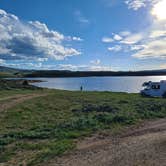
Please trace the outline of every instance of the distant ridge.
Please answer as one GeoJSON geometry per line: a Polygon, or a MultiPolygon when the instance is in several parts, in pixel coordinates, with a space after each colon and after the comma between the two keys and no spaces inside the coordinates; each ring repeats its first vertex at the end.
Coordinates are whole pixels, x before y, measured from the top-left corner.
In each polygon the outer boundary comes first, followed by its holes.
{"type": "Polygon", "coordinates": [[[0,72],[15,72],[20,70],[18,69],[16,69],[8,67],[0,66],[0,72]]]}
{"type": "Polygon", "coordinates": [[[8,67],[0,66],[0,73],[8,73],[13,74],[13,77],[83,77],[100,76],[158,76],[165,75],[166,77],[166,69],[158,70],[152,70],[134,71],[79,71],[61,70],[32,70],[20,69],[12,68],[8,67]]]}

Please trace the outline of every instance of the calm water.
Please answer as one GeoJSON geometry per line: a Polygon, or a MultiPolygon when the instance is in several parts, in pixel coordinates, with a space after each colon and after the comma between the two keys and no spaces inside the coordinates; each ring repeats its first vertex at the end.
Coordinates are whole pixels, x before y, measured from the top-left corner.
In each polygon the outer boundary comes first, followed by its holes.
{"type": "Polygon", "coordinates": [[[166,76],[149,76],[141,77],[135,76],[137,77],[93,77],[73,78],[32,78],[35,80],[41,80],[45,82],[35,83],[33,84],[40,87],[52,88],[54,89],[73,90],[79,90],[81,85],[82,87],[83,85],[83,90],[88,91],[104,91],[123,92],[136,93],[140,91],[142,87],[142,84],[146,81],[155,81],[166,80],[166,76]]]}

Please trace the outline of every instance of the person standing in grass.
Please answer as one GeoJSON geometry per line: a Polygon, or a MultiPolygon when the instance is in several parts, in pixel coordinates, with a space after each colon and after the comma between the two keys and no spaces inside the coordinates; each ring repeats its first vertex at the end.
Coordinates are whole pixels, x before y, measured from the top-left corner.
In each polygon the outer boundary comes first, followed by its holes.
{"type": "Polygon", "coordinates": [[[83,91],[83,86],[80,86],[80,91],[83,91]]]}

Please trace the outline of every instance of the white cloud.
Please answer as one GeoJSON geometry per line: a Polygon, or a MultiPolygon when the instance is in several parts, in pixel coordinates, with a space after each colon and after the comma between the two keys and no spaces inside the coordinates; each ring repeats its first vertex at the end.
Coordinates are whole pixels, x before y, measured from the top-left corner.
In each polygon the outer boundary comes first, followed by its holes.
{"type": "Polygon", "coordinates": [[[166,38],[166,30],[152,30],[150,34],[150,38],[155,38],[164,37],[165,36],[166,38]]]}
{"type": "MultiPolygon", "coordinates": [[[[38,21],[34,21],[24,22],[22,21],[17,17],[2,10],[0,10],[0,57],[1,59],[10,60],[22,59],[26,60],[42,58],[52,58],[57,60],[61,59],[62,60],[67,57],[81,54],[80,52],[73,48],[66,47],[64,43],[65,43],[65,39],[66,37],[62,34],[56,31],[48,29],[47,25],[38,21]]],[[[73,37],[73,40],[80,40],[82,39],[77,37],[73,37]]]]}
{"type": "Polygon", "coordinates": [[[39,62],[43,62],[48,61],[48,58],[38,58],[37,61],[39,62]]]}
{"type": "Polygon", "coordinates": [[[139,51],[132,55],[133,57],[141,59],[154,58],[166,58],[166,38],[162,38],[164,39],[152,40],[154,41],[148,41],[145,46],[144,49],[139,50],[139,51]]]}
{"type": "Polygon", "coordinates": [[[98,59],[90,61],[91,64],[95,65],[99,65],[101,63],[100,59],[98,59]]]}
{"type": "Polygon", "coordinates": [[[121,31],[119,34],[124,37],[128,36],[132,33],[129,31],[121,31]]]}
{"type": "Polygon", "coordinates": [[[62,70],[66,70],[81,71],[109,71],[113,69],[109,66],[106,66],[102,65],[104,66],[100,65],[79,65],[65,64],[60,64],[58,67],[58,69],[62,70]]]}
{"type": "MultiPolygon", "coordinates": [[[[157,24],[157,26],[151,26],[148,30],[147,28],[144,32],[132,33],[125,33],[126,36],[121,40],[117,41],[119,40],[114,41],[114,46],[108,48],[109,51],[119,52],[120,51],[126,52],[130,52],[132,56],[132,57],[140,59],[147,59],[151,58],[156,59],[165,59],[166,57],[166,30],[164,24],[157,24]]],[[[122,35],[122,33],[120,32],[118,33],[122,35]]]]}
{"type": "Polygon", "coordinates": [[[144,37],[143,34],[139,33],[135,33],[137,34],[131,34],[122,40],[121,43],[126,44],[130,44],[128,45],[132,44],[135,44],[141,41],[143,38],[144,37]]]}
{"type": "Polygon", "coordinates": [[[131,45],[130,48],[131,51],[135,51],[143,49],[145,46],[146,45],[131,45]]]}
{"type": "Polygon", "coordinates": [[[138,9],[146,6],[146,4],[147,0],[126,0],[125,3],[127,4],[129,9],[138,10],[138,9]]]}
{"type": "Polygon", "coordinates": [[[113,39],[118,41],[123,39],[122,38],[120,35],[116,34],[115,34],[113,38],[115,38],[113,39]]]}
{"type": "Polygon", "coordinates": [[[112,70],[111,66],[103,66],[97,65],[99,66],[95,65],[97,66],[90,66],[89,69],[91,71],[111,71],[112,70]]]}
{"type": "MultiPolygon", "coordinates": [[[[33,68],[38,69],[43,69],[41,70],[46,69],[48,69],[46,64],[46,66],[42,66],[44,65],[40,62],[36,63],[28,62],[21,62],[17,63],[12,63],[8,64],[8,63],[4,65],[6,66],[15,68],[26,69],[35,69],[33,68]]],[[[53,67],[52,68],[53,70],[53,67]]]]}
{"type": "Polygon", "coordinates": [[[75,41],[82,41],[84,40],[79,37],[73,37],[72,39],[75,41]]]}
{"type": "Polygon", "coordinates": [[[151,58],[156,59],[161,59],[165,60],[166,58],[166,20],[163,20],[164,17],[166,19],[165,9],[166,1],[164,0],[157,1],[150,1],[153,3],[152,6],[152,11],[155,9],[159,11],[156,14],[159,16],[154,17],[154,20],[152,24],[143,34],[143,38],[140,42],[141,45],[143,45],[142,49],[137,50],[132,56],[136,58],[143,59],[147,59],[151,58]]]}
{"type": "Polygon", "coordinates": [[[102,42],[106,43],[110,43],[114,41],[112,38],[108,37],[103,37],[102,40],[102,42]]]}
{"type": "Polygon", "coordinates": [[[127,32],[123,31],[116,34],[120,34],[123,38],[122,40],[115,40],[113,44],[115,45],[113,46],[108,48],[109,51],[120,52],[118,51],[131,53],[131,56],[135,58],[142,59],[151,59],[149,58],[158,59],[166,59],[166,33],[165,22],[160,23],[156,22],[158,23],[152,25],[148,30],[148,28],[143,32],[139,32],[135,33],[127,32]]]}
{"type": "Polygon", "coordinates": [[[160,0],[158,3],[154,4],[153,9],[152,7],[151,14],[153,15],[160,21],[165,20],[166,22],[166,10],[165,12],[166,6],[166,0],[160,0]]]}
{"type": "Polygon", "coordinates": [[[116,44],[114,46],[110,47],[108,47],[109,52],[110,51],[114,51],[117,52],[122,51],[122,50],[126,52],[127,51],[132,50],[132,51],[141,49],[143,46],[142,44],[138,44],[144,39],[144,34],[142,33],[132,33],[129,31],[121,31],[121,32],[114,34],[113,32],[112,35],[113,35],[112,38],[103,38],[102,41],[105,42],[115,42],[112,44],[116,44]]]}
{"type": "Polygon", "coordinates": [[[0,60],[0,65],[1,65],[5,64],[5,60],[1,59],[0,60]]]}
{"type": "MultiPolygon", "coordinates": [[[[14,63],[6,64],[4,65],[7,66],[16,68],[27,69],[35,69],[33,68],[40,70],[62,70],[79,71],[111,71],[113,68],[111,66],[107,65],[98,65],[100,64],[96,65],[95,64],[91,65],[93,64],[86,65],[82,64],[82,65],[64,64],[57,64],[59,65],[51,64],[44,64],[44,65],[40,62],[36,63],[30,62],[23,62],[23,61],[19,63],[14,63]]],[[[0,59],[0,63],[1,65],[1,61],[0,59]]],[[[5,62],[6,61],[2,60],[3,61],[5,62]]],[[[114,69],[116,69],[115,67],[114,69]]]]}
{"type": "Polygon", "coordinates": [[[111,37],[112,37],[114,46],[108,48],[109,51],[113,51],[118,52],[118,51],[130,53],[132,57],[140,59],[152,59],[150,58],[164,60],[166,59],[166,14],[165,10],[166,0],[125,0],[125,2],[128,6],[128,8],[135,10],[148,6],[149,7],[149,11],[151,11],[152,17],[153,20],[150,26],[140,31],[133,33],[129,30],[122,31],[120,32],[116,32],[116,34],[113,33],[111,37]]]}
{"type": "Polygon", "coordinates": [[[80,66],[69,64],[61,64],[57,66],[59,67],[58,68],[61,70],[71,70],[75,71],[79,69],[79,66],[81,68],[85,66],[80,66]]]}
{"type": "Polygon", "coordinates": [[[6,15],[7,13],[5,11],[0,9],[0,15],[6,15]]]}
{"type": "Polygon", "coordinates": [[[64,38],[66,39],[64,40],[69,41],[76,41],[80,42],[84,41],[82,38],[74,36],[75,37],[68,36],[64,38]]]}
{"type": "Polygon", "coordinates": [[[137,10],[141,8],[143,8],[147,6],[147,5],[151,5],[155,3],[161,1],[159,0],[126,0],[124,1],[126,5],[127,5],[129,9],[132,9],[136,11],[137,10]]]}
{"type": "Polygon", "coordinates": [[[166,63],[165,64],[161,64],[159,67],[161,68],[159,69],[166,69],[166,63]]]}
{"type": "Polygon", "coordinates": [[[122,50],[122,47],[120,45],[116,45],[113,47],[109,47],[108,49],[109,51],[113,51],[117,52],[122,50]]]}

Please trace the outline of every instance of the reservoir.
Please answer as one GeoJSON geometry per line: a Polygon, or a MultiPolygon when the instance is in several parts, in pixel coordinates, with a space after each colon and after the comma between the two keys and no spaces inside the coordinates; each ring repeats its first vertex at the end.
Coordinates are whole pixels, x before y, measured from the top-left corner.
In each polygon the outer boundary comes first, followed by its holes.
{"type": "Polygon", "coordinates": [[[122,92],[133,93],[137,93],[141,90],[142,86],[143,83],[149,81],[155,81],[166,80],[166,76],[132,76],[128,77],[85,77],[65,78],[27,78],[30,79],[37,80],[41,80],[44,82],[40,82],[34,83],[32,84],[41,87],[53,89],[70,90],[80,90],[81,85],[82,86],[84,91],[103,91],[122,92]]]}

